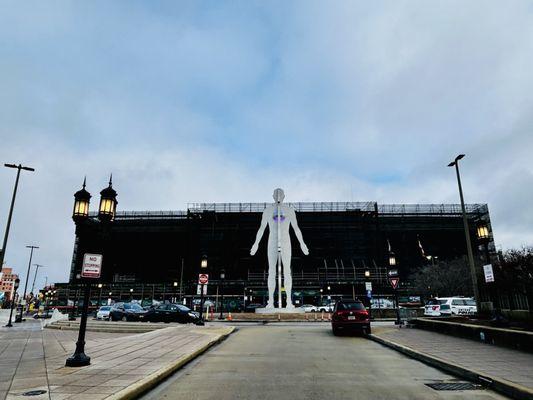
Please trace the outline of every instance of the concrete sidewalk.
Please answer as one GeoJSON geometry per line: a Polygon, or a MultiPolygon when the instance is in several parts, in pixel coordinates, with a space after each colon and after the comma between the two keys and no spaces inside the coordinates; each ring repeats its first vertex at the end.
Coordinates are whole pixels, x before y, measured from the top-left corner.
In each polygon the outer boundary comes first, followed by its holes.
{"type": "Polygon", "coordinates": [[[28,321],[13,328],[0,328],[0,399],[20,399],[24,392],[42,389],[45,393],[30,398],[59,400],[64,399],[124,399],[131,398],[155,384],[232,332],[234,327],[215,327],[211,326],[199,327],[188,325],[173,325],[167,328],[140,334],[133,334],[87,332],[86,342],[86,354],[91,357],[91,366],[79,368],[64,367],[66,358],[73,354],[77,337],[77,331],[69,331],[42,329],[39,321],[28,321]]]}
{"type": "Polygon", "coordinates": [[[373,330],[373,338],[382,343],[413,357],[448,370],[469,379],[482,377],[480,381],[494,382],[488,386],[498,390],[497,386],[501,385],[501,389],[514,398],[533,398],[533,354],[482,343],[471,340],[424,330],[392,327],[380,327],[373,330]]]}

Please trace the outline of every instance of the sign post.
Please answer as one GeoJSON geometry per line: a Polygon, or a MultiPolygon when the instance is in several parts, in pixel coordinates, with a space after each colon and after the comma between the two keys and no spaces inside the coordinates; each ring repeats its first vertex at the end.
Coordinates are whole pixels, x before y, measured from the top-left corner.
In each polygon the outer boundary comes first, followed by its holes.
{"type": "Polygon", "coordinates": [[[400,314],[400,310],[398,294],[398,290],[400,279],[398,275],[398,270],[396,269],[390,269],[388,272],[389,282],[394,291],[395,296],[396,308],[396,319],[395,324],[399,326],[403,325],[401,319],[400,314]]]}
{"type": "MultiPolygon", "coordinates": [[[[83,301],[83,305],[78,338],[76,345],[76,349],[73,355],[66,360],[66,366],[71,367],[78,367],[90,365],[90,357],[86,355],[84,351],[88,309],[88,305],[90,296],[90,285],[89,281],[86,281],[83,301]]],[[[100,254],[92,254],[86,253],[84,255],[82,267],[81,277],[88,279],[98,279],[100,276],[103,256],[100,254]]]]}
{"type": "Polygon", "coordinates": [[[208,283],[209,278],[208,274],[201,273],[200,275],[199,273],[198,284],[201,285],[201,288],[200,313],[199,318],[198,325],[204,325],[203,316],[204,295],[204,285],[207,285],[208,283]]]}

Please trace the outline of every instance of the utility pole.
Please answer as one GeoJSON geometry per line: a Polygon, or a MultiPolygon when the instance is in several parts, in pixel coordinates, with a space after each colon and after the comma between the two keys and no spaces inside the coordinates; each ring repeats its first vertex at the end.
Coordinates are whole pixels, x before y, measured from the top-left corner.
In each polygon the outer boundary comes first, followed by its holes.
{"type": "Polygon", "coordinates": [[[471,277],[476,305],[478,316],[481,311],[479,291],[478,287],[476,270],[475,265],[472,248],[469,227],[467,218],[461,181],[459,169],[459,162],[465,155],[460,153],[447,167],[455,167],[459,191],[462,211],[463,222],[465,234],[467,253],[470,269],[471,277]]]}
{"type": "MultiPolygon", "coordinates": [[[[26,299],[27,287],[28,284],[31,265],[32,258],[34,249],[39,249],[39,247],[38,246],[28,245],[30,246],[26,246],[26,248],[30,248],[30,255],[26,277],[24,289],[24,293],[22,299],[25,303],[26,299]]],[[[22,322],[23,318],[23,309],[25,308],[26,304],[20,306],[20,314],[15,318],[15,322],[22,322]]]]}
{"type": "Polygon", "coordinates": [[[17,169],[17,172],[14,189],[9,213],[2,247],[0,250],[0,266],[3,266],[7,245],[9,234],[12,217],[18,186],[20,174],[21,170],[31,171],[35,171],[33,168],[27,167],[20,164],[18,166],[14,164],[4,164],[5,167],[17,169]]]}

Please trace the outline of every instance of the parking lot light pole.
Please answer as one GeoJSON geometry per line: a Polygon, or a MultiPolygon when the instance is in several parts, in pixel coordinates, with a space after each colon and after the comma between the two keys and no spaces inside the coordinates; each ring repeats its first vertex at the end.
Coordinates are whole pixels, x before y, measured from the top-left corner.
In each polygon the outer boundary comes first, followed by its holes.
{"type": "Polygon", "coordinates": [[[27,272],[26,277],[24,289],[24,293],[22,299],[24,302],[24,304],[20,304],[22,302],[19,302],[20,305],[20,314],[15,318],[15,322],[18,323],[22,322],[23,318],[23,311],[26,306],[25,301],[26,303],[26,299],[27,287],[29,279],[31,264],[34,249],[39,249],[39,247],[37,246],[30,245],[25,247],[31,249],[27,272]]]}
{"type": "Polygon", "coordinates": [[[6,327],[12,327],[12,317],[13,311],[16,295],[16,293],[20,283],[20,279],[18,277],[14,282],[14,288],[10,306],[10,314],[8,324],[7,323],[6,327]]]}
{"type": "Polygon", "coordinates": [[[448,167],[455,167],[460,197],[465,235],[467,251],[468,260],[470,268],[471,277],[476,304],[477,312],[479,313],[481,312],[479,291],[478,287],[476,270],[475,265],[472,248],[469,227],[467,218],[461,181],[459,169],[459,162],[465,155],[460,153],[452,162],[448,164],[448,167]]]}
{"type": "MultiPolygon", "coordinates": [[[[369,315],[369,319],[372,319],[372,315],[371,300],[371,290],[369,294],[368,292],[367,295],[367,297],[369,302],[369,306],[368,311],[369,315]],[[369,295],[370,294],[370,297],[369,295]]],[[[365,270],[365,276],[366,282],[371,282],[370,275],[371,275],[369,270],[365,270]]]]}
{"type": "Polygon", "coordinates": [[[7,221],[6,228],[4,236],[2,248],[0,250],[0,270],[4,262],[9,234],[12,217],[15,202],[21,170],[30,171],[32,172],[35,171],[34,168],[27,167],[20,164],[19,165],[11,164],[4,164],[5,167],[9,168],[13,168],[17,169],[17,173],[14,188],[7,221]]]}
{"type": "Polygon", "coordinates": [[[223,320],[224,319],[223,314],[223,309],[224,305],[223,300],[223,294],[225,275],[225,271],[223,268],[220,273],[220,311],[219,320],[223,320]]]}

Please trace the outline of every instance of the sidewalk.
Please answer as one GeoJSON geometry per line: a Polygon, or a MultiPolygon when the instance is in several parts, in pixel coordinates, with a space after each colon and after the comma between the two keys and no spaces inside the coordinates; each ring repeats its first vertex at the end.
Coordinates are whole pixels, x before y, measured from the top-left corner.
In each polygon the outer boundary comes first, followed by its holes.
{"type": "Polygon", "coordinates": [[[425,357],[447,365],[457,371],[466,370],[476,377],[484,377],[494,382],[494,385],[501,383],[508,386],[509,390],[522,391],[526,394],[530,392],[533,399],[533,354],[512,349],[485,344],[471,340],[424,330],[392,327],[380,327],[375,329],[372,336],[379,341],[400,351],[407,349],[404,353],[424,361],[425,357]]]}
{"type": "Polygon", "coordinates": [[[68,399],[122,399],[129,398],[164,378],[184,364],[232,332],[233,327],[224,327],[179,325],[135,335],[116,333],[87,332],[86,341],[86,354],[91,357],[91,366],[79,368],[65,368],[65,359],[74,353],[77,331],[67,331],[47,329],[41,330],[39,321],[29,321],[12,328],[0,328],[0,399],[21,399],[22,393],[32,390],[42,390],[46,392],[30,398],[55,400],[68,399]]]}

